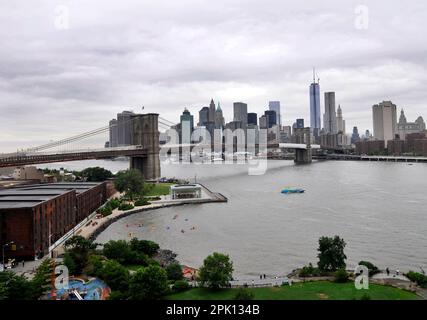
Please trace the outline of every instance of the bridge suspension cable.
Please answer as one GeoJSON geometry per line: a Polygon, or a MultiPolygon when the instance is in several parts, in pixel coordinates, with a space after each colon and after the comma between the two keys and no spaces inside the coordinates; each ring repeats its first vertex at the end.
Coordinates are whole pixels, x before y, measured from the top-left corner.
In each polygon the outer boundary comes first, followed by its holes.
{"type": "MultiPolygon", "coordinates": [[[[113,127],[117,127],[119,124],[113,124],[99,128],[89,131],[67,138],[55,141],[35,147],[26,149],[27,152],[38,152],[53,148],[63,146],[75,142],[90,138],[109,131],[113,127]]],[[[170,129],[171,126],[175,125],[170,121],[159,117],[162,121],[159,120],[159,126],[162,129],[170,129]]],[[[135,119],[132,118],[125,121],[120,125],[125,125],[129,123],[135,119]]]]}

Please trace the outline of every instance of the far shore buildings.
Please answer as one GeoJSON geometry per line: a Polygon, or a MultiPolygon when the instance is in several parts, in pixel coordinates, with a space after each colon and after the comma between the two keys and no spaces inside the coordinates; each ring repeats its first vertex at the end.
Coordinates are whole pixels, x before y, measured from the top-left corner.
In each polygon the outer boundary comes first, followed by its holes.
{"type": "Polygon", "coordinates": [[[423,131],[426,130],[426,125],[422,117],[421,116],[417,118],[415,122],[408,122],[404,113],[404,110],[402,109],[398,124],[397,125],[397,131],[401,140],[405,140],[407,135],[413,133],[418,133],[423,131]]]}

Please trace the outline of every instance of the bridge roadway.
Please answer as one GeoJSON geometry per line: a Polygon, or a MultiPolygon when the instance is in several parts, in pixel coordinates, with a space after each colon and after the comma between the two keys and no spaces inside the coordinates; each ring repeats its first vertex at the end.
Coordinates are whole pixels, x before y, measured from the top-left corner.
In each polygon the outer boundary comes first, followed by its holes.
{"type": "Polygon", "coordinates": [[[11,167],[35,164],[58,162],[73,161],[84,160],[99,159],[123,156],[145,156],[147,152],[142,146],[130,146],[126,147],[94,149],[68,151],[44,153],[38,152],[20,152],[12,154],[8,154],[0,155],[0,167],[11,167]]]}
{"type": "MultiPolygon", "coordinates": [[[[143,157],[147,155],[146,149],[143,146],[139,145],[137,146],[131,146],[111,148],[93,149],[88,149],[65,151],[39,152],[22,152],[0,155],[0,167],[12,167],[36,164],[73,161],[97,159],[102,159],[123,156],[136,156],[143,157]]],[[[268,149],[280,148],[281,149],[297,149],[306,150],[308,145],[303,144],[279,143],[267,144],[268,149]]],[[[164,145],[160,148],[170,149],[201,146],[196,144],[180,145],[164,145]]],[[[311,149],[319,149],[320,145],[311,145],[311,149]]],[[[254,147],[258,148],[259,144],[254,147]]]]}

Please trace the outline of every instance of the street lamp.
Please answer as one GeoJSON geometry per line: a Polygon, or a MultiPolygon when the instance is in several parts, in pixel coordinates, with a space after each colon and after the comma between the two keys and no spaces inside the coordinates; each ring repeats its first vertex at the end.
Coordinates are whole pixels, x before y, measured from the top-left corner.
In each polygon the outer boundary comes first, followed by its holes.
{"type": "Polygon", "coordinates": [[[14,241],[10,241],[12,242],[7,243],[2,246],[2,261],[3,271],[5,271],[5,248],[10,245],[14,244],[14,241]]]}

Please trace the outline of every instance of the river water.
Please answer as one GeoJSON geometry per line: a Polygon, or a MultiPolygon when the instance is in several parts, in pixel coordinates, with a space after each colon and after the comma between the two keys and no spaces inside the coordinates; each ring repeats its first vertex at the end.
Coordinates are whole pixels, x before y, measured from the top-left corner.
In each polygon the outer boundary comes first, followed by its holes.
{"type": "MultiPolygon", "coordinates": [[[[135,237],[157,241],[161,247],[170,249],[176,252],[181,263],[197,267],[201,265],[204,258],[215,251],[229,254],[233,261],[236,276],[282,275],[310,262],[317,263],[316,251],[319,237],[338,235],[344,238],[347,243],[346,252],[349,266],[355,266],[359,260],[368,260],[383,268],[419,271],[421,266],[427,271],[427,168],[425,164],[418,164],[338,161],[316,162],[310,165],[296,166],[290,161],[269,161],[268,170],[264,175],[249,176],[246,165],[163,165],[162,176],[195,179],[204,184],[213,191],[222,193],[229,199],[229,203],[193,205],[169,208],[133,215],[122,219],[108,227],[96,240],[101,243],[113,239],[128,239],[135,237]],[[306,190],[305,194],[284,195],[279,192],[285,186],[300,187],[306,190]]],[[[66,167],[72,169],[79,169],[89,166],[98,165],[114,171],[126,168],[129,163],[118,161],[86,161],[77,163],[56,164],[49,167],[66,167]]]]}

